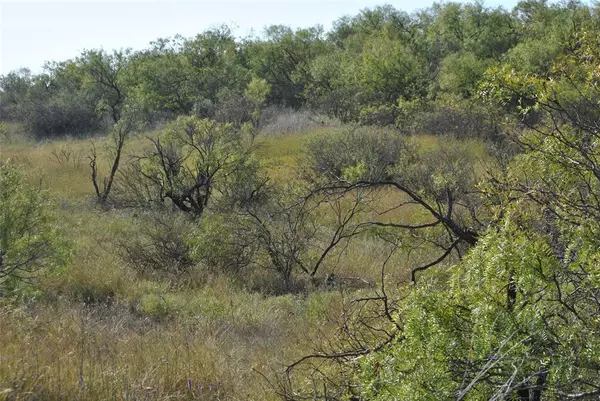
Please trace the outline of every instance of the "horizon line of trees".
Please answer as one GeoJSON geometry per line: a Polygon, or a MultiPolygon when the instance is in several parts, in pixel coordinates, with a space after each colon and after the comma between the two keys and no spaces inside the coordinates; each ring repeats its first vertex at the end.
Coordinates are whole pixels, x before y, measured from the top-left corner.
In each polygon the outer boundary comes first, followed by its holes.
{"type": "Polygon", "coordinates": [[[410,14],[388,5],[365,9],[356,15],[339,18],[328,33],[319,26],[295,30],[282,24],[265,28],[263,36],[237,40],[228,26],[207,30],[193,37],[159,38],[143,50],[86,50],[71,60],[47,62],[40,75],[23,68],[0,77],[0,120],[21,122],[35,138],[49,138],[64,135],[80,136],[106,131],[119,120],[123,109],[128,104],[144,111],[146,120],[156,121],[192,114],[238,125],[246,121],[258,126],[257,107],[272,105],[295,109],[307,108],[342,121],[398,127],[402,129],[430,133],[455,133],[466,130],[468,134],[494,136],[498,112],[473,101],[484,72],[501,61],[521,73],[548,75],[554,58],[567,50],[573,33],[583,30],[599,31],[598,5],[572,1],[550,4],[544,0],[531,0],[518,3],[512,10],[482,4],[438,3],[410,14]],[[252,96],[252,88],[258,81],[267,90],[264,103],[257,105],[252,96]]]}

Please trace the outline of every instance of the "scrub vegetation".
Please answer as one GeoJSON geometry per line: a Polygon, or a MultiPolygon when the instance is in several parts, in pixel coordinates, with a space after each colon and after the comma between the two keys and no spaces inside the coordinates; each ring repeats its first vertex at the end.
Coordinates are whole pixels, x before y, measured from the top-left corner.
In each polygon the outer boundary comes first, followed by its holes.
{"type": "Polygon", "coordinates": [[[228,27],[216,27],[192,37],[161,38],[142,50],[87,50],[71,60],[48,63],[37,76],[23,68],[0,78],[0,400],[124,399],[273,400],[597,400],[600,396],[600,23],[598,6],[573,1],[557,3],[530,0],[507,10],[480,4],[443,3],[409,14],[384,5],[336,20],[331,31],[270,26],[259,37],[235,38],[228,27]]]}

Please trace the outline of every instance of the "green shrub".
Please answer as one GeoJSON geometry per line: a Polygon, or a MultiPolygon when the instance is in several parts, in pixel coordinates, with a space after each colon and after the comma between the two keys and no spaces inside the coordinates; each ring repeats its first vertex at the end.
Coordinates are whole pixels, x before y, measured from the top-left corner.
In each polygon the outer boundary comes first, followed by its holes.
{"type": "Polygon", "coordinates": [[[27,132],[37,139],[46,139],[69,135],[79,137],[89,135],[100,131],[104,126],[104,121],[97,113],[94,105],[89,102],[84,95],[68,93],[60,93],[42,101],[35,101],[27,102],[22,105],[21,116],[27,132]]]}
{"type": "Polygon", "coordinates": [[[367,106],[363,107],[360,111],[360,122],[367,125],[390,126],[394,125],[399,113],[398,106],[394,105],[382,105],[380,106],[367,106]]]}
{"type": "Polygon", "coordinates": [[[47,192],[38,186],[29,184],[31,178],[9,162],[0,166],[0,285],[9,290],[16,290],[20,282],[32,279],[63,263],[67,254],[67,245],[62,240],[49,208],[50,204],[47,192]]]}
{"type": "Polygon", "coordinates": [[[473,100],[449,97],[439,99],[435,102],[426,103],[421,101],[400,103],[401,110],[395,124],[403,131],[410,133],[433,135],[443,135],[461,138],[481,138],[491,140],[497,140],[501,134],[501,121],[502,115],[497,107],[473,100]]]}
{"type": "Polygon", "coordinates": [[[239,272],[251,263],[255,252],[255,248],[249,239],[245,237],[241,231],[243,229],[236,220],[226,215],[211,215],[204,218],[200,223],[193,236],[190,237],[190,242],[193,249],[193,256],[203,264],[211,271],[235,273],[239,272]]]}

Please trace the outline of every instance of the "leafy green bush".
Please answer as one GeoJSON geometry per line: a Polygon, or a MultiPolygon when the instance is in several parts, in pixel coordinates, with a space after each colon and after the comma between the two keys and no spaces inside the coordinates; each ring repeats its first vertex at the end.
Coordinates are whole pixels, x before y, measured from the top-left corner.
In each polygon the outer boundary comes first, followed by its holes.
{"type": "Polygon", "coordinates": [[[26,102],[21,106],[21,117],[28,132],[37,139],[45,139],[54,138],[67,135],[74,136],[85,136],[100,131],[104,126],[104,120],[96,113],[95,105],[91,103],[85,94],[78,93],[61,92],[43,100],[34,100],[26,102]]]}
{"type": "Polygon", "coordinates": [[[68,250],[66,243],[62,240],[54,219],[49,209],[50,204],[47,192],[38,186],[30,184],[31,177],[9,162],[0,166],[0,285],[9,290],[14,290],[21,281],[35,278],[64,263],[68,250]]]}
{"type": "Polygon", "coordinates": [[[235,218],[226,214],[213,214],[215,215],[206,216],[200,223],[193,236],[190,237],[190,241],[193,251],[193,255],[210,271],[232,273],[238,273],[252,263],[253,258],[255,251],[255,247],[251,240],[246,237],[252,232],[243,228],[235,218]]]}
{"type": "Polygon", "coordinates": [[[363,395],[366,399],[438,400],[443,399],[479,400],[485,399],[556,400],[569,399],[596,400],[600,392],[600,277],[599,204],[600,176],[596,167],[600,157],[597,121],[600,114],[597,71],[600,60],[598,36],[582,32],[574,37],[573,51],[555,60],[550,77],[517,72],[509,66],[488,71],[487,95],[504,103],[516,96],[531,102],[518,101],[520,113],[527,114],[531,108],[541,114],[541,121],[518,122],[529,127],[517,126],[516,139],[523,153],[513,158],[502,172],[481,187],[486,198],[493,203],[497,217],[461,262],[449,270],[449,281],[432,277],[403,300],[395,318],[399,328],[399,339],[380,353],[374,353],[361,363],[363,395]]]}
{"type": "Polygon", "coordinates": [[[461,99],[454,97],[445,97],[433,102],[404,102],[400,104],[400,112],[396,124],[402,131],[419,134],[452,136],[458,138],[480,138],[488,140],[497,140],[501,135],[502,114],[498,107],[471,99],[461,99]]]}
{"type": "Polygon", "coordinates": [[[398,107],[395,105],[384,105],[382,106],[367,106],[363,107],[360,111],[360,122],[367,125],[390,126],[394,125],[398,116],[398,107]]]}

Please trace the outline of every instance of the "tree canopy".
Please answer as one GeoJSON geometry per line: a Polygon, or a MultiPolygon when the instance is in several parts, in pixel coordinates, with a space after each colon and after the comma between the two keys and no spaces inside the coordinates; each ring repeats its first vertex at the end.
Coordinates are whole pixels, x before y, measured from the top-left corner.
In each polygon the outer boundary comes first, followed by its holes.
{"type": "MultiPolygon", "coordinates": [[[[0,78],[3,119],[23,120],[35,136],[82,135],[106,128],[106,121],[117,122],[124,104],[133,101],[142,104],[152,119],[193,113],[204,118],[251,120],[251,112],[232,117],[231,110],[240,109],[247,86],[252,80],[263,79],[268,86],[264,105],[278,105],[296,108],[307,107],[343,120],[407,128],[402,116],[405,103],[419,103],[418,113],[439,113],[438,106],[447,105],[450,99],[473,99],[486,68],[501,62],[523,73],[543,75],[549,73],[554,58],[569,50],[572,35],[583,30],[598,32],[597,6],[578,2],[550,4],[544,1],[522,1],[511,10],[480,4],[442,3],[408,14],[389,6],[376,7],[335,21],[331,30],[326,32],[319,26],[294,30],[288,27],[276,25],[265,28],[262,35],[237,40],[228,26],[216,27],[188,39],[180,36],[156,39],[147,49],[114,51],[86,50],[72,60],[48,63],[42,74],[34,75],[26,70],[12,72],[0,78]],[[221,108],[230,111],[219,114],[221,108]]],[[[428,126],[419,126],[425,132],[428,126]]]]}

